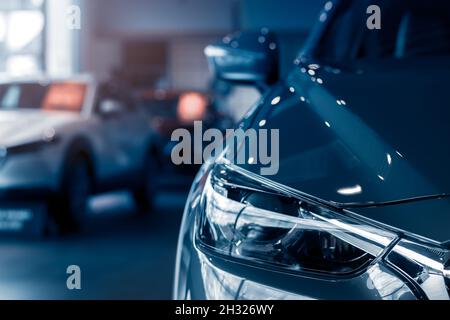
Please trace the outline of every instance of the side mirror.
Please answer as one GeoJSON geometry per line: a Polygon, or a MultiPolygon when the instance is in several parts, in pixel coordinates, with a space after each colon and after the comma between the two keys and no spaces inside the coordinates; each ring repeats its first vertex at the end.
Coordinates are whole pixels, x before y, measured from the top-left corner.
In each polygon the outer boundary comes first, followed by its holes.
{"type": "Polygon", "coordinates": [[[262,29],[261,32],[238,32],[227,36],[221,41],[206,47],[205,52],[214,75],[220,79],[228,81],[257,84],[261,86],[270,85],[276,82],[279,77],[279,46],[275,36],[266,29],[262,29]]]}
{"type": "Polygon", "coordinates": [[[125,110],[124,104],[120,102],[120,101],[112,99],[106,99],[102,101],[101,100],[99,107],[99,114],[105,117],[113,117],[118,115],[124,112],[125,110]]]}

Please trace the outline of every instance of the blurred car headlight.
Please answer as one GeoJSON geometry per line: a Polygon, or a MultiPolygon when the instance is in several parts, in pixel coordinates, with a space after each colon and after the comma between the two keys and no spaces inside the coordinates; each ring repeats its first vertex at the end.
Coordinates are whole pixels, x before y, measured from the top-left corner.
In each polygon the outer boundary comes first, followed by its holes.
{"type": "Polygon", "coordinates": [[[30,152],[34,152],[40,150],[45,147],[50,145],[55,142],[57,141],[53,140],[51,141],[36,141],[28,142],[23,144],[17,145],[10,147],[7,148],[7,155],[12,155],[30,152]]]}
{"type": "Polygon", "coordinates": [[[327,276],[345,276],[366,270],[370,264],[382,260],[399,272],[420,297],[445,299],[449,299],[450,252],[443,246],[436,243],[425,243],[423,239],[405,238],[403,234],[384,229],[344,210],[331,206],[327,203],[271,181],[228,163],[220,161],[211,166],[203,175],[203,182],[198,184],[195,188],[202,188],[196,205],[199,209],[195,224],[195,246],[203,253],[222,256],[241,263],[254,264],[261,267],[296,272],[311,272],[327,276]]]}
{"type": "Polygon", "coordinates": [[[41,139],[22,143],[6,147],[0,147],[0,166],[4,163],[9,156],[20,154],[29,153],[39,151],[44,148],[58,142],[59,141],[58,137],[54,133],[54,131],[50,131],[45,133],[41,139]]]}

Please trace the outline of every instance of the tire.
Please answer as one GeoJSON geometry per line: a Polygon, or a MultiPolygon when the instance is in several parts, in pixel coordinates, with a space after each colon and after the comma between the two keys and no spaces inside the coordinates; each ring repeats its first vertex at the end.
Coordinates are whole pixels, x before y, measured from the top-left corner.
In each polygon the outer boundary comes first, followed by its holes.
{"type": "Polygon", "coordinates": [[[61,185],[61,192],[51,206],[52,216],[62,233],[81,231],[86,225],[89,212],[89,198],[93,191],[93,176],[87,159],[81,155],[70,158],[66,164],[61,185]]]}
{"type": "Polygon", "coordinates": [[[149,213],[153,209],[156,189],[156,179],[158,175],[158,170],[157,159],[152,156],[153,152],[149,152],[146,158],[142,174],[142,178],[138,186],[133,190],[133,194],[135,202],[138,208],[139,212],[144,213],[149,213]]]}

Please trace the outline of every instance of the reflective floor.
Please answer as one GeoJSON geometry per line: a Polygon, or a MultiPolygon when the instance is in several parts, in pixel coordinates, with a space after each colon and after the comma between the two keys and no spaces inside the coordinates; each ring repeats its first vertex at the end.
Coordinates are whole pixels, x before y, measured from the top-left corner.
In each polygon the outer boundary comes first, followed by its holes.
{"type": "Polygon", "coordinates": [[[171,295],[176,245],[179,225],[186,196],[185,192],[163,193],[157,197],[155,210],[149,214],[137,213],[128,193],[119,193],[97,197],[92,201],[93,215],[87,230],[83,234],[51,239],[29,239],[0,236],[0,299],[170,299],[171,295]],[[65,269],[70,265],[78,265],[81,269],[81,290],[69,291],[66,286],[67,275],[65,269]]]}

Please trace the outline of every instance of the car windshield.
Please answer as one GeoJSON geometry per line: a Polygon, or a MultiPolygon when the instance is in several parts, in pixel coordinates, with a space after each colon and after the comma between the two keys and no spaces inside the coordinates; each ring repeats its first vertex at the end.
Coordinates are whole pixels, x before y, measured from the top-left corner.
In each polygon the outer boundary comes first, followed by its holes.
{"type": "Polygon", "coordinates": [[[55,82],[51,83],[13,83],[0,85],[0,110],[36,109],[47,111],[56,111],[81,112],[85,99],[87,86],[83,83],[73,82],[55,82]]]}
{"type": "MultiPolygon", "coordinates": [[[[317,57],[329,61],[347,61],[367,59],[383,59],[390,58],[403,59],[413,57],[438,56],[450,56],[450,0],[433,0],[432,7],[424,0],[374,0],[370,1],[352,0],[342,0],[336,9],[315,53],[317,57]],[[370,30],[367,25],[368,20],[371,15],[366,12],[369,5],[377,5],[380,9],[380,29],[370,30]]],[[[324,12],[320,20],[325,20],[329,17],[324,12]]]]}

